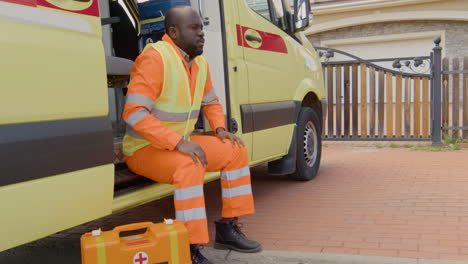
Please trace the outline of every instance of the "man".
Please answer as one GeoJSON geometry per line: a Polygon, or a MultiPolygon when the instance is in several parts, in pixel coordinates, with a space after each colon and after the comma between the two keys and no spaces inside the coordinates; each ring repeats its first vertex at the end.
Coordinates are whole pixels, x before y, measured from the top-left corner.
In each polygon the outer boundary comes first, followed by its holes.
{"type": "Polygon", "coordinates": [[[203,25],[198,14],[190,6],[175,6],[167,12],[165,21],[166,33],[161,41],[147,46],[143,52],[136,60],[133,68],[123,116],[128,125],[123,145],[125,158],[130,169],[136,173],[156,181],[174,185],[174,200],[177,219],[184,221],[188,230],[193,263],[211,263],[200,253],[198,245],[209,242],[203,188],[205,171],[221,171],[221,182],[223,200],[222,219],[215,221],[216,227],[215,247],[235,250],[242,252],[256,252],[261,250],[261,246],[258,242],[248,239],[240,230],[237,224],[237,217],[255,213],[250,181],[247,152],[240,138],[226,131],[223,110],[213,88],[207,62],[202,56],[204,41],[203,25]],[[211,126],[215,132],[215,136],[191,135],[201,107],[211,126]]]}

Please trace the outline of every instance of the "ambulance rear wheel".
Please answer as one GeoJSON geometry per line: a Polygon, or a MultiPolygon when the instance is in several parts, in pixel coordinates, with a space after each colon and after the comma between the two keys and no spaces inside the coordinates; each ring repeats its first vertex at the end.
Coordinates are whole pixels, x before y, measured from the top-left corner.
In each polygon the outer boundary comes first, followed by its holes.
{"type": "Polygon", "coordinates": [[[321,124],[321,119],[316,110],[308,107],[302,107],[299,116],[297,124],[296,136],[297,140],[297,148],[296,169],[295,173],[289,175],[289,179],[300,181],[309,181],[316,177],[320,165],[322,145],[321,138],[321,133],[322,129],[321,124]]]}

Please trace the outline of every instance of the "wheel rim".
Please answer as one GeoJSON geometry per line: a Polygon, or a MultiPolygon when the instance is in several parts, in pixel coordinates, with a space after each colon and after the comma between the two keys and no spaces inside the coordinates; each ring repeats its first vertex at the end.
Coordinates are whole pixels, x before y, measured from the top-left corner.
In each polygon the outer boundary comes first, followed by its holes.
{"type": "Polygon", "coordinates": [[[317,146],[316,142],[318,141],[317,135],[317,131],[314,124],[310,121],[306,124],[304,134],[303,140],[304,138],[304,155],[306,163],[309,167],[311,167],[315,164],[317,157],[317,146]]]}

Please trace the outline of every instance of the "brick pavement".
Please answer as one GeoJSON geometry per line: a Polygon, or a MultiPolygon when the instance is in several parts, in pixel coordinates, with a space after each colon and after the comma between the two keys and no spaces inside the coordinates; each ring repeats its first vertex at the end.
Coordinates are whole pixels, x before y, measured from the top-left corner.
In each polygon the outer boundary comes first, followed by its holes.
{"type": "MultiPolygon", "coordinates": [[[[468,260],[468,150],[449,152],[440,152],[414,151],[403,149],[360,147],[332,143],[323,149],[322,165],[319,174],[315,180],[308,182],[293,182],[284,177],[267,176],[265,165],[252,168],[253,184],[257,214],[242,218],[243,230],[253,238],[261,241],[267,250],[279,250],[412,258],[459,260],[468,260]]],[[[169,197],[86,224],[56,235],[64,237],[75,237],[82,233],[98,227],[108,229],[117,225],[141,221],[159,221],[164,217],[173,217],[172,197],[169,197]]],[[[220,201],[219,180],[208,184],[205,189],[209,222],[220,216],[220,201]]],[[[211,238],[215,234],[211,223],[210,228],[211,238]]]]}

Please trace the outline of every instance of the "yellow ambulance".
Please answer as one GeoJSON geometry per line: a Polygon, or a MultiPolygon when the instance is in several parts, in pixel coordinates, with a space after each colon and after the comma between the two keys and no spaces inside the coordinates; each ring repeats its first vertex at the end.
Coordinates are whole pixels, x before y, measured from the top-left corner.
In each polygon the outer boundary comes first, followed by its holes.
{"type": "MultiPolygon", "coordinates": [[[[172,186],[151,182],[129,172],[122,160],[120,149],[121,139],[125,131],[121,116],[126,87],[133,61],[147,42],[158,41],[159,35],[148,30],[148,26],[164,20],[164,12],[141,20],[141,6],[170,0],[0,0],[0,63],[1,76],[0,115],[0,251],[14,247],[103,216],[170,195],[172,186]]],[[[309,25],[310,3],[305,0],[187,0],[202,18],[206,37],[205,56],[210,64],[215,89],[223,104],[229,130],[236,133],[246,143],[252,165],[267,162],[270,174],[288,175],[295,180],[310,180],[317,174],[321,156],[321,101],[324,97],[324,87],[320,60],[313,47],[301,31],[309,25]]],[[[197,131],[210,131],[209,125],[201,119],[197,131]]],[[[206,181],[217,179],[220,173],[207,173],[206,181]]]]}

